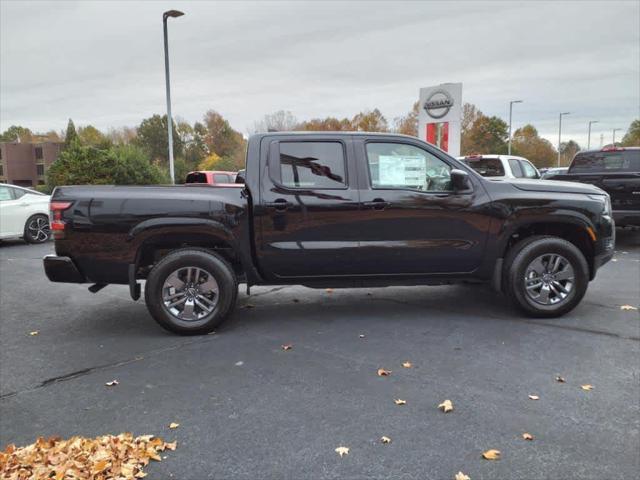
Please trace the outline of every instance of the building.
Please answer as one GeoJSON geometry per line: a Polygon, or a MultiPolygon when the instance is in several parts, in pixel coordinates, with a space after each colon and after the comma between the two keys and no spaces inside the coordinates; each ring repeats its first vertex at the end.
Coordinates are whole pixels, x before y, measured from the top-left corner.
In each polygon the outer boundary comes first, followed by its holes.
{"type": "Polygon", "coordinates": [[[62,148],[63,144],[59,142],[44,142],[36,143],[8,142],[6,143],[0,143],[0,183],[8,183],[27,187],[31,187],[39,185],[44,185],[46,180],[45,176],[48,168],[57,158],[62,148]]]}

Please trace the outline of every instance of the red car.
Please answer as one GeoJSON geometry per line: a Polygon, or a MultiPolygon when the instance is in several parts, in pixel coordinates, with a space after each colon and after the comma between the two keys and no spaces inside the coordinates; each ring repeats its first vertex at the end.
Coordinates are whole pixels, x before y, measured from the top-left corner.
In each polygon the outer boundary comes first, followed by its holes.
{"type": "Polygon", "coordinates": [[[187,174],[185,182],[187,184],[198,183],[214,185],[227,184],[234,184],[235,182],[236,172],[224,171],[194,171],[187,174]]]}

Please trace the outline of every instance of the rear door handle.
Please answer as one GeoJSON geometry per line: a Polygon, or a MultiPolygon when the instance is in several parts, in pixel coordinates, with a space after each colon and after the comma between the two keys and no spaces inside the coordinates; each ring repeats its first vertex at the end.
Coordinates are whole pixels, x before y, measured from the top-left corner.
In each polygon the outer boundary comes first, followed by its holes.
{"type": "Polygon", "coordinates": [[[273,208],[276,210],[280,211],[284,211],[288,209],[292,204],[284,199],[280,198],[272,202],[264,202],[263,205],[268,208],[273,208]]]}
{"type": "Polygon", "coordinates": [[[364,202],[363,203],[364,207],[368,208],[372,208],[378,210],[382,210],[389,206],[390,202],[385,201],[381,198],[377,198],[372,201],[364,202]]]}

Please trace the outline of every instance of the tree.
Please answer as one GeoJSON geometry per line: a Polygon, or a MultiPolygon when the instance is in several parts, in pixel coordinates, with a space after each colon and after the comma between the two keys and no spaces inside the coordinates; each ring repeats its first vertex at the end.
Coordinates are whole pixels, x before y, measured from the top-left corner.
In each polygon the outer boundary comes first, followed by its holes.
{"type": "Polygon", "coordinates": [[[0,142],[31,142],[33,133],[28,128],[16,125],[11,125],[5,132],[0,135],[0,142]]]}
{"type": "Polygon", "coordinates": [[[395,119],[395,131],[398,133],[417,137],[418,135],[419,100],[413,104],[412,110],[406,115],[395,119]]]}
{"type": "Polygon", "coordinates": [[[628,147],[633,146],[640,146],[640,119],[635,119],[630,125],[627,131],[622,140],[622,146],[628,147]]]}
{"type": "Polygon", "coordinates": [[[136,140],[137,136],[137,132],[135,127],[128,127],[124,127],[116,128],[110,128],[106,135],[106,136],[113,144],[118,145],[124,145],[132,143],[136,140]]]}
{"type": "Polygon", "coordinates": [[[81,143],[84,145],[92,146],[100,148],[107,148],[111,145],[111,141],[101,132],[98,129],[91,125],[88,125],[84,127],[79,127],[77,130],[77,136],[81,143]]]}
{"type": "Polygon", "coordinates": [[[560,145],[560,151],[561,165],[565,166],[569,165],[573,158],[581,149],[579,145],[574,140],[570,140],[567,142],[562,142],[560,145]]]}
{"type": "Polygon", "coordinates": [[[482,112],[474,105],[469,103],[464,103],[462,111],[461,128],[461,154],[464,155],[475,153],[471,144],[470,136],[470,132],[473,125],[479,118],[484,116],[482,112]]]}
{"type": "Polygon", "coordinates": [[[198,165],[198,170],[212,170],[231,171],[235,171],[239,170],[238,166],[232,158],[226,157],[220,157],[214,153],[212,153],[198,165]]]}
{"type": "Polygon", "coordinates": [[[507,152],[508,126],[503,120],[494,116],[488,117],[478,112],[475,120],[467,129],[463,138],[462,155],[467,155],[475,153],[486,154],[504,154],[507,152]]]}
{"type": "Polygon", "coordinates": [[[235,169],[244,168],[246,143],[242,135],[231,127],[227,120],[222,117],[219,113],[213,110],[209,110],[204,116],[203,123],[206,130],[204,137],[204,143],[208,149],[209,154],[215,152],[219,157],[225,157],[231,159],[231,163],[238,168],[235,169]]]}
{"type": "Polygon", "coordinates": [[[328,117],[324,119],[313,119],[302,122],[295,126],[294,130],[299,131],[352,131],[351,122],[348,118],[339,119],[332,117],[328,117]]]}
{"type": "Polygon", "coordinates": [[[204,140],[206,133],[206,129],[202,123],[196,121],[192,128],[187,122],[180,122],[179,125],[178,130],[184,145],[184,157],[186,164],[194,167],[204,160],[209,152],[204,140]]]}
{"type": "Polygon", "coordinates": [[[69,148],[74,142],[78,140],[78,137],[75,126],[72,120],[73,119],[69,119],[65,135],[64,149],[69,148]]]}
{"type": "MultiPolygon", "coordinates": [[[[162,116],[156,114],[143,120],[137,130],[137,135],[136,144],[147,150],[152,160],[163,163],[168,162],[168,123],[166,115],[162,116]]],[[[182,156],[183,146],[182,141],[177,131],[175,122],[172,122],[173,150],[174,158],[182,156]]]]}
{"type": "Polygon", "coordinates": [[[539,168],[556,166],[557,152],[551,143],[547,140],[540,137],[537,130],[529,124],[515,131],[512,141],[512,153],[526,158],[532,162],[539,168]]]}
{"type": "Polygon", "coordinates": [[[286,131],[293,131],[298,124],[298,121],[294,115],[289,111],[280,110],[271,114],[265,115],[262,120],[259,121],[254,124],[254,133],[261,133],[273,131],[277,132],[286,131]]]}
{"type": "Polygon", "coordinates": [[[356,131],[375,132],[388,132],[389,130],[387,120],[377,108],[371,111],[364,111],[359,113],[353,117],[351,124],[352,129],[356,131]]]}

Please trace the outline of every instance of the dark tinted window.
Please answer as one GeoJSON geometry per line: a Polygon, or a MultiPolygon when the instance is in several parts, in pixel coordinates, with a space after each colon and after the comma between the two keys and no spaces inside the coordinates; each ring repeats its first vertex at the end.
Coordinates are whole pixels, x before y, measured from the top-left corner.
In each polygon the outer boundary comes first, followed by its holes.
{"type": "Polygon", "coordinates": [[[43,151],[42,147],[35,147],[35,157],[38,161],[39,160],[43,158],[43,151]]]}
{"type": "Polygon", "coordinates": [[[577,154],[571,165],[570,169],[570,173],[593,172],[622,171],[640,172],[640,150],[619,150],[621,151],[599,152],[588,152],[577,154]]]}
{"type": "Polygon", "coordinates": [[[345,161],[342,143],[337,142],[280,142],[280,169],[282,185],[293,188],[311,188],[322,189],[341,188],[346,185],[345,166],[345,161]]]}
{"type": "Polygon", "coordinates": [[[473,159],[475,158],[470,158],[464,160],[466,164],[470,166],[474,170],[484,177],[491,177],[504,176],[505,174],[504,168],[500,159],[483,158],[473,159]]]}
{"type": "Polygon", "coordinates": [[[198,172],[194,172],[187,175],[185,183],[207,183],[207,179],[206,174],[198,172]]]}
{"type": "Polygon", "coordinates": [[[517,159],[509,159],[509,164],[511,168],[512,172],[515,177],[519,178],[523,177],[523,173],[519,162],[517,159]]]}
{"type": "Polygon", "coordinates": [[[218,184],[223,183],[232,183],[230,178],[229,175],[225,174],[215,174],[213,175],[214,179],[214,183],[218,184]]]}

